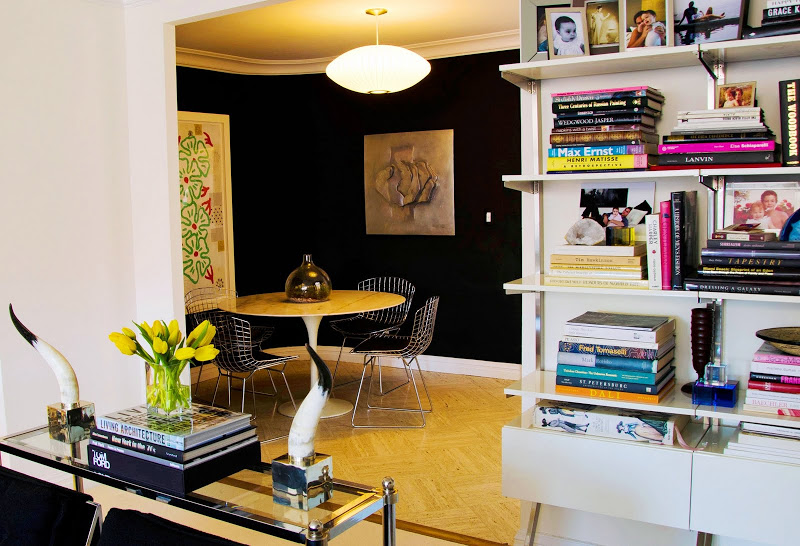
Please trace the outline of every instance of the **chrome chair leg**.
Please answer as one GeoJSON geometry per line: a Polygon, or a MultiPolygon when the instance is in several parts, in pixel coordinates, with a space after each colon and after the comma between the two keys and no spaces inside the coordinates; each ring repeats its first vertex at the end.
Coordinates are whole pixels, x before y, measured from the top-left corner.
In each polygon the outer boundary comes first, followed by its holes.
{"type": "Polygon", "coordinates": [[[379,391],[381,396],[388,394],[408,384],[410,381],[408,370],[404,364],[403,368],[407,378],[406,381],[395,386],[388,390],[383,390],[382,371],[380,360],[378,358],[379,383],[379,391]]]}
{"type": "MultiPolygon", "coordinates": [[[[423,387],[425,391],[426,396],[428,400],[430,410],[424,410],[428,412],[433,411],[432,402],[424,379],[424,375],[422,374],[420,364],[416,355],[412,360],[416,362],[420,377],[422,381],[423,387]]],[[[409,361],[408,366],[408,372],[410,372],[413,379],[413,371],[409,361]]]]}
{"type": "Polygon", "coordinates": [[[214,406],[215,399],[217,392],[220,380],[222,376],[221,372],[218,376],[215,387],[214,394],[212,399],[211,406],[214,406]]]}
{"type": "MultiPolygon", "coordinates": [[[[352,411],[351,420],[351,425],[355,428],[374,428],[366,425],[355,425],[355,415],[358,407],[358,403],[360,398],[361,391],[363,387],[364,378],[366,373],[368,362],[365,354],[363,369],[360,382],[354,407],[352,411]]],[[[372,373],[371,371],[370,383],[372,378],[372,373]]],[[[372,360],[370,357],[370,361],[372,360]]]]}
{"type": "Polygon", "coordinates": [[[194,392],[194,396],[196,396],[199,385],[202,375],[202,370],[205,362],[201,362],[199,371],[198,375],[198,379],[195,385],[194,392]]]}

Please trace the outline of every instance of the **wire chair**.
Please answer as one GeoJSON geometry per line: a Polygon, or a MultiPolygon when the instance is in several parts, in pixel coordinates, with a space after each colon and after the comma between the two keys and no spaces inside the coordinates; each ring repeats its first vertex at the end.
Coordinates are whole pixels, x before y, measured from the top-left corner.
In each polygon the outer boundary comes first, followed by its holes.
{"type": "Polygon", "coordinates": [[[225,376],[228,384],[228,405],[231,405],[231,383],[234,378],[242,381],[242,412],[244,412],[247,380],[250,380],[253,397],[253,417],[256,417],[255,394],[277,395],[277,389],[272,376],[272,372],[281,373],[293,407],[297,408],[285,374],[286,362],[299,358],[295,356],[277,356],[262,351],[253,345],[251,325],[248,321],[219,310],[200,313],[218,328],[214,346],[220,351],[215,360],[219,372],[211,404],[214,405],[221,377],[225,376]],[[253,380],[254,373],[260,370],[267,370],[273,389],[273,393],[256,392],[253,380]],[[245,374],[243,377],[235,374],[245,374]]]}
{"type": "MultiPolygon", "coordinates": [[[[236,291],[229,289],[219,288],[215,286],[211,286],[192,289],[186,293],[184,298],[187,329],[190,332],[206,318],[201,318],[201,313],[219,309],[220,302],[238,297],[236,291]]],[[[252,334],[254,346],[259,348],[274,334],[274,328],[269,326],[254,326],[252,334]]],[[[204,364],[201,361],[199,368],[198,379],[193,392],[196,396],[204,364]]]]}
{"type": "Polygon", "coordinates": [[[413,329],[410,336],[399,336],[390,334],[371,337],[360,343],[350,352],[364,355],[364,365],[351,420],[352,426],[356,428],[422,428],[426,426],[425,415],[433,410],[431,399],[417,358],[429,347],[432,340],[439,299],[437,295],[428,299],[423,307],[417,310],[414,317],[413,329]],[[401,408],[382,406],[374,406],[370,404],[375,362],[385,356],[402,359],[408,379],[405,383],[380,394],[383,396],[410,382],[412,383],[418,404],[418,408],[401,408]],[[356,413],[368,365],[370,368],[370,377],[367,395],[367,410],[383,410],[420,413],[422,424],[413,426],[401,425],[359,425],[355,423],[356,413]],[[415,360],[418,372],[428,401],[428,409],[423,409],[417,386],[411,365],[415,360]]]}
{"type": "MultiPolygon", "coordinates": [[[[405,297],[405,302],[395,307],[362,313],[355,316],[331,321],[330,324],[333,329],[344,336],[333,374],[333,384],[335,385],[336,376],[344,347],[348,339],[365,340],[376,335],[396,333],[407,319],[415,291],[415,286],[410,282],[400,277],[376,277],[360,281],[357,286],[358,290],[394,293],[405,297]]],[[[357,379],[344,384],[348,384],[357,381],[357,379]]],[[[382,381],[380,385],[382,392],[382,381]]]]}

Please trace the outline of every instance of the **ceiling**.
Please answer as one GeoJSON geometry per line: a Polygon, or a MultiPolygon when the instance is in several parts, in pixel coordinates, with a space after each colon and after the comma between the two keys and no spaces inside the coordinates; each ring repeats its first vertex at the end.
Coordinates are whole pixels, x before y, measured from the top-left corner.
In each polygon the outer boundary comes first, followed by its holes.
{"type": "Polygon", "coordinates": [[[250,74],[290,74],[324,72],[325,67],[333,58],[352,48],[375,43],[375,17],[365,14],[366,9],[378,7],[387,9],[388,13],[378,18],[380,43],[406,47],[427,58],[433,58],[519,48],[519,0],[379,0],[373,3],[369,0],[293,0],[269,6],[176,26],[177,61],[179,65],[250,74]]]}

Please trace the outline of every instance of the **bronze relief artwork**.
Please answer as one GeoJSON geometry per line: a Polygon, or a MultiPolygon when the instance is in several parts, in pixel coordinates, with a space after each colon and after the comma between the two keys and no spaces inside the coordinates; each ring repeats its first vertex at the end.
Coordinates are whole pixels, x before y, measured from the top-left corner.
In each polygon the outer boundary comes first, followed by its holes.
{"type": "Polygon", "coordinates": [[[454,206],[454,187],[453,130],[427,131],[365,135],[364,140],[364,171],[366,230],[367,234],[412,235],[455,235],[454,206]]]}

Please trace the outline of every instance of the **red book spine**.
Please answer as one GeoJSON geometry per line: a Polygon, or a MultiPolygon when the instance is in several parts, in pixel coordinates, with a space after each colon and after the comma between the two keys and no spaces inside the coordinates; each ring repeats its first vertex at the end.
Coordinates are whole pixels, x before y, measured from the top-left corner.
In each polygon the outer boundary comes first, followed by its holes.
{"type": "Polygon", "coordinates": [[[758,390],[780,392],[794,394],[800,394],[800,385],[760,381],[748,380],[748,388],[758,390]]]}
{"type": "Polygon", "coordinates": [[[662,286],[662,290],[672,290],[672,256],[673,248],[671,234],[671,201],[662,201],[659,205],[660,234],[661,256],[661,265],[662,275],[661,280],[662,286]]]}

